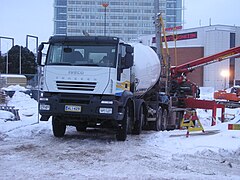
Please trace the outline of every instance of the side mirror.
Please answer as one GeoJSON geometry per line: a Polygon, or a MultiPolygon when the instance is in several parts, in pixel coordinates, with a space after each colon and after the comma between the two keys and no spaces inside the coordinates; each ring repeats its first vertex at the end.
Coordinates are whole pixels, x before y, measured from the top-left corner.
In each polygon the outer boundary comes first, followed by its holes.
{"type": "Polygon", "coordinates": [[[37,60],[37,64],[40,65],[41,65],[42,55],[42,51],[44,47],[44,45],[45,44],[41,43],[38,48],[37,60]]]}
{"type": "Polygon", "coordinates": [[[127,69],[133,66],[134,62],[133,61],[133,55],[128,53],[127,53],[122,60],[122,69],[127,69]]]}
{"type": "Polygon", "coordinates": [[[128,54],[132,54],[133,52],[133,47],[129,45],[127,45],[126,48],[126,53],[128,54]]]}

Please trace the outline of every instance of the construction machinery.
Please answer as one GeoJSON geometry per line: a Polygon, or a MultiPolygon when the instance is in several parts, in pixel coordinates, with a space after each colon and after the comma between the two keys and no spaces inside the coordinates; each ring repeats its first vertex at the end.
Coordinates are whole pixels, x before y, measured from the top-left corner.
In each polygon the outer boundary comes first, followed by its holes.
{"type": "Polygon", "coordinates": [[[218,108],[222,109],[221,110],[221,120],[223,123],[224,119],[225,107],[240,107],[239,103],[230,103],[232,104],[211,100],[204,100],[196,99],[199,97],[200,91],[197,85],[189,80],[186,75],[194,70],[199,67],[218,62],[234,57],[236,58],[240,57],[240,46],[238,46],[209,56],[197,59],[181,65],[175,67],[171,67],[170,69],[171,73],[170,90],[170,96],[176,96],[178,100],[176,106],[179,107],[190,108],[211,109],[212,111],[212,125],[216,125],[216,113],[218,108]]]}
{"type": "Polygon", "coordinates": [[[214,93],[214,99],[220,103],[220,104],[224,104],[227,108],[239,108],[240,106],[240,87],[231,87],[230,90],[219,90],[215,92],[214,93]]]}
{"type": "Polygon", "coordinates": [[[212,55],[194,60],[178,66],[172,67],[170,68],[171,74],[171,86],[170,93],[171,95],[175,94],[179,97],[183,97],[191,96],[195,98],[198,98],[200,93],[197,86],[194,83],[187,79],[187,74],[193,71],[197,68],[225,60],[231,58],[236,58],[240,57],[240,46],[239,46],[212,55]]]}
{"type": "Polygon", "coordinates": [[[231,92],[227,92],[227,90],[221,90],[214,92],[214,99],[224,100],[228,101],[239,102],[240,100],[240,87],[232,87],[230,91],[231,92]]]}

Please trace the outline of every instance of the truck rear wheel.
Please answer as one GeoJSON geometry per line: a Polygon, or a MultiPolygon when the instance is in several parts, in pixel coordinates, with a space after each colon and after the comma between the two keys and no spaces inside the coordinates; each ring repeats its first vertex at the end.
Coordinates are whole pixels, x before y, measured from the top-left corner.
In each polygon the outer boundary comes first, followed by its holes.
{"type": "Polygon", "coordinates": [[[52,121],[52,127],[53,133],[55,137],[63,137],[65,133],[66,129],[66,124],[62,123],[61,121],[61,117],[57,116],[53,116],[52,121]]]}
{"type": "Polygon", "coordinates": [[[142,130],[145,117],[144,111],[144,107],[142,104],[137,115],[137,119],[134,125],[133,134],[137,135],[141,134],[142,130]]]}
{"type": "Polygon", "coordinates": [[[156,113],[156,119],[157,120],[148,122],[149,131],[150,130],[160,131],[162,126],[162,108],[159,106],[156,113]]]}
{"type": "Polygon", "coordinates": [[[168,113],[166,109],[164,109],[162,113],[162,117],[161,130],[163,131],[167,129],[167,123],[168,117],[168,113]]]}
{"type": "Polygon", "coordinates": [[[162,109],[160,106],[157,111],[156,122],[155,120],[154,126],[155,124],[154,130],[156,131],[160,131],[162,126],[162,109]]]}
{"type": "Polygon", "coordinates": [[[128,103],[125,108],[124,118],[123,118],[121,126],[117,131],[116,138],[119,141],[125,141],[127,137],[127,134],[130,134],[132,131],[132,112],[131,107],[128,103]]]}

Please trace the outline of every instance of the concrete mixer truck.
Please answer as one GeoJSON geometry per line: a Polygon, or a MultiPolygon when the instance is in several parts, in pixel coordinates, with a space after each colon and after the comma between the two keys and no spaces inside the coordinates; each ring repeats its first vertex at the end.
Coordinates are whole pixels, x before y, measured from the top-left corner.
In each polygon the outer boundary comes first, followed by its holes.
{"type": "Polygon", "coordinates": [[[165,94],[160,92],[159,82],[161,69],[160,62],[157,55],[153,49],[140,43],[132,44],[128,44],[115,37],[89,36],[54,36],[49,39],[49,42],[39,45],[37,63],[42,66],[40,85],[39,111],[41,115],[41,121],[48,121],[52,115],[52,127],[54,136],[59,137],[65,136],[66,126],[75,126],[77,131],[84,131],[90,127],[108,128],[113,129],[116,134],[116,139],[120,141],[126,140],[128,134],[140,134],[143,129],[165,130],[169,125],[174,127],[176,123],[171,120],[169,113],[169,98],[165,94]],[[46,60],[42,63],[42,51],[45,44],[49,44],[48,48],[46,60]]]}

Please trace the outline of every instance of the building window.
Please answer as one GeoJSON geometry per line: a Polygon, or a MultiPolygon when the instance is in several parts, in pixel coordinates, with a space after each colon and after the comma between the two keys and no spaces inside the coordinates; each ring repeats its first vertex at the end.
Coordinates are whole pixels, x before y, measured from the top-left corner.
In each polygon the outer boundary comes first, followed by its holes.
{"type": "Polygon", "coordinates": [[[123,9],[110,9],[110,12],[123,12],[123,9]]]}
{"type": "Polygon", "coordinates": [[[66,20],[67,18],[66,14],[57,14],[56,19],[59,20],[66,20]]]}
{"type": "Polygon", "coordinates": [[[144,13],[152,13],[152,10],[144,10],[144,13]]]}
{"type": "Polygon", "coordinates": [[[56,14],[65,13],[66,13],[66,8],[64,7],[59,7],[55,8],[55,10],[56,14]]]}
{"type": "Polygon", "coordinates": [[[69,15],[68,18],[71,19],[76,19],[76,15],[69,15]]]}
{"type": "Polygon", "coordinates": [[[120,27],[121,25],[121,23],[112,23],[112,26],[115,26],[120,27]]]}
{"type": "Polygon", "coordinates": [[[69,1],[68,4],[76,4],[76,1],[69,1]]]}
{"type": "Polygon", "coordinates": [[[136,16],[128,16],[128,19],[131,20],[137,20],[139,18],[136,16]]]}
{"type": "Polygon", "coordinates": [[[110,5],[121,5],[121,2],[110,2],[110,5]]]}
{"type": "Polygon", "coordinates": [[[66,28],[57,28],[56,30],[56,34],[66,34],[66,28]]]}
{"type": "Polygon", "coordinates": [[[68,22],[68,25],[71,26],[77,26],[77,22],[68,22]]]}
{"type": "Polygon", "coordinates": [[[151,18],[147,16],[143,16],[142,19],[143,20],[149,20],[151,18]]]}
{"type": "Polygon", "coordinates": [[[117,34],[121,34],[122,32],[122,30],[110,30],[110,33],[117,34]]]}
{"type": "Polygon", "coordinates": [[[56,5],[63,6],[67,6],[67,1],[65,0],[57,0],[56,3],[56,5]]]}
{"type": "Polygon", "coordinates": [[[57,27],[66,27],[67,24],[66,21],[57,21],[56,24],[57,27]]]}
{"type": "Polygon", "coordinates": [[[137,34],[137,31],[135,30],[124,30],[124,33],[129,34],[137,34]]]}
{"type": "Polygon", "coordinates": [[[167,9],[167,15],[176,15],[176,10],[169,9],[168,11],[167,9]]]}

